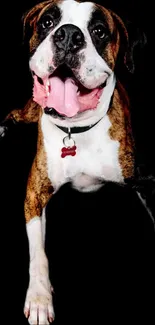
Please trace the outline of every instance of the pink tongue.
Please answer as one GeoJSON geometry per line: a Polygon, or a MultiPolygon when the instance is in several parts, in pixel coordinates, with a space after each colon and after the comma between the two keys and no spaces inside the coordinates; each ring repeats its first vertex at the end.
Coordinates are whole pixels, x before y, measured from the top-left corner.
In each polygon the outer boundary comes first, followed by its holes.
{"type": "Polygon", "coordinates": [[[49,95],[47,99],[47,107],[51,107],[55,109],[57,112],[63,115],[70,117],[75,116],[80,109],[80,105],[78,101],[77,94],[78,87],[76,85],[73,79],[69,78],[68,78],[64,81],[57,77],[51,77],[50,80],[50,91],[49,95]]]}

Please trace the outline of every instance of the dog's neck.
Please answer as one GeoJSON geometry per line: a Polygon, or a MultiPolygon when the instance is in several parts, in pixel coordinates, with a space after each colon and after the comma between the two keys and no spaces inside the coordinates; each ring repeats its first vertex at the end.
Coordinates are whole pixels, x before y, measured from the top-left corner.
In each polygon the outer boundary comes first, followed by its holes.
{"type": "Polygon", "coordinates": [[[51,116],[49,116],[49,120],[53,123],[60,126],[68,128],[79,127],[83,127],[95,124],[107,114],[113,93],[115,88],[116,82],[115,74],[113,72],[109,77],[107,81],[107,83],[104,89],[103,88],[103,92],[96,109],[92,111],[92,110],[82,113],[78,118],[74,118],[74,117],[69,119],[67,118],[64,120],[54,118],[51,116]]]}

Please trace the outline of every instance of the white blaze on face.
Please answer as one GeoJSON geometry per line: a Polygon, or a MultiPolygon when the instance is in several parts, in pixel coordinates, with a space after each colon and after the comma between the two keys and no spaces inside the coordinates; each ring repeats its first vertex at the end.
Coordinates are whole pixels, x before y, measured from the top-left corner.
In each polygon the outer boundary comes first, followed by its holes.
{"type": "Polygon", "coordinates": [[[102,84],[112,72],[112,71],[102,57],[98,53],[95,48],[92,42],[88,29],[88,25],[91,18],[92,13],[94,9],[94,4],[89,2],[81,3],[76,2],[72,0],[67,0],[58,5],[59,9],[60,8],[62,16],[60,22],[52,32],[42,42],[38,47],[36,51],[32,57],[30,61],[30,69],[32,70],[41,78],[47,77],[49,74],[49,67],[52,67],[54,70],[53,62],[53,58],[55,51],[54,46],[52,42],[52,36],[58,28],[65,24],[72,24],[80,28],[81,31],[83,32],[86,44],[85,48],[81,49],[77,54],[81,57],[82,55],[82,63],[80,69],[74,71],[75,74],[81,81],[86,88],[92,89],[102,84]]]}
{"type": "Polygon", "coordinates": [[[67,0],[58,5],[62,13],[62,19],[59,25],[60,26],[64,24],[73,24],[77,26],[82,30],[86,30],[87,28],[88,23],[91,17],[92,12],[94,8],[94,4],[89,2],[81,3],[71,0],[67,0]]]}

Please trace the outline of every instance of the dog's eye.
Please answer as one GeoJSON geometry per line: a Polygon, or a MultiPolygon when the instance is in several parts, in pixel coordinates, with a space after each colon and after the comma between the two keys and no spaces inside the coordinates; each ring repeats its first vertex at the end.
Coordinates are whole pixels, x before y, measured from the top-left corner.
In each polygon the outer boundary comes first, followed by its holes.
{"type": "Polygon", "coordinates": [[[103,25],[99,24],[100,25],[95,26],[92,32],[93,32],[94,35],[101,39],[103,39],[105,36],[105,29],[103,25]]]}
{"type": "Polygon", "coordinates": [[[41,19],[40,24],[42,28],[43,29],[47,29],[51,27],[53,27],[53,21],[50,15],[47,15],[45,16],[41,19]]]}

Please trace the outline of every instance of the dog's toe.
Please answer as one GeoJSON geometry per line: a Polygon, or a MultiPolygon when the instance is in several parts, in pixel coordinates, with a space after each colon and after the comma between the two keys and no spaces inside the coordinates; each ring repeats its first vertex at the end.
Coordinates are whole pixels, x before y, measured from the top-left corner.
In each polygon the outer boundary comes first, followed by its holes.
{"type": "Polygon", "coordinates": [[[30,325],[47,325],[51,323],[54,319],[54,310],[52,300],[52,295],[51,298],[48,294],[47,296],[36,294],[38,295],[29,295],[28,293],[26,300],[24,309],[24,313],[30,325]]]}
{"type": "Polygon", "coordinates": [[[48,304],[48,318],[50,323],[52,323],[54,320],[55,315],[54,314],[53,305],[52,304],[48,304]]]}

